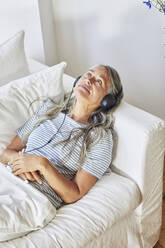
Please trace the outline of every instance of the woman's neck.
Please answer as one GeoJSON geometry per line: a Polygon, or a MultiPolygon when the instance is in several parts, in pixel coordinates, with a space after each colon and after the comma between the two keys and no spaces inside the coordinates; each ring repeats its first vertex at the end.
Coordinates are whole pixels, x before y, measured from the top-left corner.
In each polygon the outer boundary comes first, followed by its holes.
{"type": "Polygon", "coordinates": [[[79,117],[75,116],[75,114],[71,112],[69,115],[69,117],[76,121],[84,124],[88,124],[87,118],[85,117],[79,117]]]}
{"type": "Polygon", "coordinates": [[[96,106],[92,106],[88,104],[83,104],[77,101],[70,114],[69,115],[71,118],[78,122],[85,123],[83,124],[88,124],[88,119],[91,114],[96,108],[96,106]]]}

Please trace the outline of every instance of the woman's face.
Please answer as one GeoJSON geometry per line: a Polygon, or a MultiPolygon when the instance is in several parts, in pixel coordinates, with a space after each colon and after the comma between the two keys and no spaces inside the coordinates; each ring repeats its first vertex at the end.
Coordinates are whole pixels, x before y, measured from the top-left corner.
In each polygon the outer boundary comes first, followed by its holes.
{"type": "Polygon", "coordinates": [[[109,78],[109,74],[106,69],[102,66],[97,66],[90,69],[84,74],[82,76],[79,80],[74,88],[74,93],[77,99],[77,101],[84,101],[94,106],[99,106],[101,101],[103,98],[107,93],[111,83],[109,78]]]}

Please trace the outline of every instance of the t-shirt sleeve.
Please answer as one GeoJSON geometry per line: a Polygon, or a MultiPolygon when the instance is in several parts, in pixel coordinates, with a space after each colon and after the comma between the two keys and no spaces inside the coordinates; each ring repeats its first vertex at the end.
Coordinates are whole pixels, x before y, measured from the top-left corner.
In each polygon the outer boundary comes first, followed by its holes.
{"type": "Polygon", "coordinates": [[[99,143],[92,147],[88,152],[87,158],[86,159],[84,163],[82,164],[81,169],[82,169],[91,174],[99,179],[107,172],[109,171],[109,168],[112,161],[112,156],[113,142],[113,138],[112,131],[109,129],[106,134],[99,142],[99,143]]]}
{"type": "Polygon", "coordinates": [[[52,105],[52,102],[49,98],[43,105],[39,107],[39,108],[25,123],[20,127],[16,130],[17,135],[23,140],[23,138],[27,133],[31,132],[34,126],[34,125],[38,119],[40,115],[41,114],[47,111],[48,107],[52,105]]]}

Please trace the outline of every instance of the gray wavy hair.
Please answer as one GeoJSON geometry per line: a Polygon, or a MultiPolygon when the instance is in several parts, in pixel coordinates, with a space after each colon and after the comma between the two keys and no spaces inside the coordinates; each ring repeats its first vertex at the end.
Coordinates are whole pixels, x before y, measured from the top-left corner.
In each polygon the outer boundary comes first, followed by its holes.
{"type": "MultiPolygon", "coordinates": [[[[71,148],[65,159],[69,158],[74,150],[74,146],[75,146],[81,137],[83,139],[81,152],[80,153],[79,161],[80,165],[84,162],[87,155],[87,151],[93,146],[97,144],[100,140],[102,138],[107,134],[107,130],[110,129],[113,131],[113,127],[115,119],[114,118],[113,113],[116,109],[120,103],[123,96],[123,90],[122,94],[118,97],[115,105],[109,111],[105,112],[99,107],[89,116],[88,123],[85,127],[79,127],[73,128],[69,135],[67,139],[58,142],[52,145],[53,147],[59,144],[64,143],[63,150],[69,142],[74,141],[71,148]],[[74,134],[72,138],[72,133],[76,133],[74,134]]],[[[39,116],[39,117],[30,133],[29,132],[23,140],[27,140],[27,138],[34,129],[42,122],[49,119],[53,119],[61,112],[65,113],[70,114],[77,100],[75,96],[70,99],[70,92],[66,92],[64,96],[64,103],[60,104],[55,103],[52,99],[48,98],[54,102],[53,106],[49,107],[47,111],[39,116]]],[[[107,94],[110,93],[116,96],[119,92],[122,86],[119,74],[114,68],[107,65],[99,64],[91,67],[90,69],[97,66],[101,66],[105,68],[108,72],[111,83],[109,88],[107,94]]],[[[35,99],[31,104],[35,101],[35,99]]]]}

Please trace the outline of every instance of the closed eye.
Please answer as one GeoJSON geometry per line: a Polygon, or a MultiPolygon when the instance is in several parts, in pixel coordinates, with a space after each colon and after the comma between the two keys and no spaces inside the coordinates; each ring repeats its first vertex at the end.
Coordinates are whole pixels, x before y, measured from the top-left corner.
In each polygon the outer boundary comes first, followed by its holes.
{"type": "Polygon", "coordinates": [[[84,76],[90,78],[92,77],[92,74],[89,72],[84,76]]]}
{"type": "MultiPolygon", "coordinates": [[[[86,78],[90,79],[93,75],[90,71],[88,72],[83,76],[86,78]]],[[[101,85],[99,86],[103,85],[103,80],[99,79],[96,79],[97,84],[101,85]]]]}
{"type": "Polygon", "coordinates": [[[98,79],[97,82],[100,84],[98,85],[102,85],[102,80],[98,79]]]}

